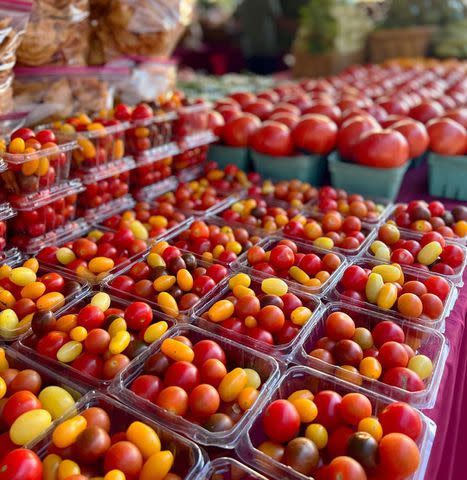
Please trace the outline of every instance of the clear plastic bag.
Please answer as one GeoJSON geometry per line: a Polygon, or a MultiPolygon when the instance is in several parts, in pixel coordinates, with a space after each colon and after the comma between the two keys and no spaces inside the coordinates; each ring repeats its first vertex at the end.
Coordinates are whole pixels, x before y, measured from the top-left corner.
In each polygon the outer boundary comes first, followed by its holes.
{"type": "Polygon", "coordinates": [[[32,7],[32,3],[28,1],[16,0],[0,0],[0,72],[5,70],[10,71],[14,66],[16,58],[15,54],[26,28],[32,7]]]}
{"type": "Polygon", "coordinates": [[[92,113],[110,109],[113,105],[114,91],[114,82],[129,74],[126,68],[90,67],[53,67],[34,68],[20,67],[15,69],[15,78],[14,85],[16,110],[29,111],[28,124],[34,124],[63,119],[76,113],[83,112],[92,113]]]}
{"type": "Polygon", "coordinates": [[[166,59],[158,57],[144,57],[135,55],[122,57],[111,62],[109,65],[128,68],[131,72],[131,76],[125,78],[118,82],[116,86],[116,96],[120,102],[131,105],[135,105],[141,102],[153,102],[160,98],[165,98],[173,92],[176,86],[177,68],[176,62],[166,59]]]}
{"type": "Polygon", "coordinates": [[[47,0],[37,0],[35,4],[27,29],[17,53],[18,63],[25,66],[58,65],[86,65],[89,52],[89,41],[90,29],[88,0],[61,0],[57,1],[47,0]]]}
{"type": "Polygon", "coordinates": [[[183,33],[186,26],[190,23],[196,1],[189,0],[111,0],[107,10],[107,14],[100,18],[96,31],[96,37],[101,44],[104,63],[122,55],[167,56],[171,54],[177,42],[183,33]]]}

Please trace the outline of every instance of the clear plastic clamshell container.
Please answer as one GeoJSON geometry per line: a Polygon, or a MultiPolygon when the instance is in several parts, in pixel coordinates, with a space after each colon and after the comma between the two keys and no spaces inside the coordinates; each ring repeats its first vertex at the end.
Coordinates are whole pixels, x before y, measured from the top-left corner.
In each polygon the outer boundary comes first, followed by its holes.
{"type": "MultiPolygon", "coordinates": [[[[330,276],[327,280],[318,287],[306,286],[290,278],[282,278],[288,285],[297,290],[320,297],[327,295],[343,272],[348,265],[346,258],[340,253],[322,249],[315,246],[294,240],[298,248],[298,253],[311,254],[315,254],[321,258],[328,253],[333,253],[338,256],[341,262],[339,266],[330,276]]],[[[248,251],[239,257],[239,258],[232,266],[232,270],[241,270],[261,278],[269,278],[271,275],[255,269],[248,261],[248,251]]],[[[257,244],[262,247],[265,251],[269,251],[277,245],[284,238],[276,236],[274,237],[267,237],[257,244]]]]}
{"type": "Polygon", "coordinates": [[[94,208],[86,208],[78,203],[78,214],[85,217],[87,222],[93,224],[101,222],[110,217],[123,211],[132,209],[135,205],[135,202],[133,198],[130,194],[126,194],[126,195],[114,198],[94,208]]]}
{"type": "Polygon", "coordinates": [[[177,118],[177,113],[173,112],[158,112],[151,117],[143,119],[139,119],[131,120],[129,127],[125,133],[125,137],[126,149],[129,154],[137,157],[161,146],[171,142],[173,138],[173,134],[174,124],[177,118]]]}
{"type": "Polygon", "coordinates": [[[120,373],[110,388],[111,394],[128,404],[135,407],[151,418],[156,418],[162,423],[193,440],[198,444],[209,446],[220,446],[231,449],[235,448],[242,434],[256,411],[261,410],[264,403],[263,399],[274,386],[280,376],[279,363],[269,356],[239,344],[227,338],[204,330],[192,325],[176,326],[167,333],[139,358],[120,373]],[[174,415],[163,409],[146,399],[140,397],[130,390],[131,384],[136,378],[144,373],[144,363],[152,355],[160,351],[162,342],[167,338],[171,338],[182,335],[186,337],[194,344],[203,340],[211,340],[220,345],[226,355],[227,361],[227,372],[237,368],[249,368],[255,370],[261,378],[261,386],[258,397],[250,409],[246,411],[231,429],[218,432],[212,432],[203,427],[183,417],[174,415]]]}
{"type": "MultiPolygon", "coordinates": [[[[58,374],[52,371],[45,366],[39,363],[7,345],[4,345],[0,347],[5,353],[5,359],[7,360],[9,368],[19,370],[25,370],[32,369],[39,373],[42,381],[41,384],[41,391],[48,386],[58,386],[68,391],[77,402],[86,393],[87,389],[84,387],[75,383],[70,378],[58,374]]],[[[2,430],[0,427],[0,433],[2,430]]]]}
{"type": "Polygon", "coordinates": [[[449,349],[444,335],[435,330],[406,321],[393,318],[384,314],[341,302],[333,302],[325,305],[324,309],[320,312],[320,317],[308,336],[302,337],[304,340],[296,351],[293,361],[298,364],[312,367],[331,375],[343,377],[367,389],[390,398],[396,401],[402,401],[420,409],[432,408],[435,404],[449,349]],[[373,380],[358,373],[350,373],[339,366],[333,365],[308,355],[314,349],[318,340],[326,335],[326,319],[332,312],[343,312],[347,314],[354,320],[356,327],[363,327],[371,331],[379,323],[383,321],[392,321],[401,327],[405,335],[405,343],[411,346],[416,354],[426,355],[433,362],[433,373],[428,379],[424,381],[426,388],[421,391],[412,392],[386,384],[379,380],[373,380]]]}
{"type": "Polygon", "coordinates": [[[71,228],[68,226],[74,222],[76,215],[77,194],[76,190],[71,192],[63,192],[63,195],[52,195],[48,198],[45,198],[26,208],[17,207],[17,216],[9,222],[10,229],[9,236],[11,243],[25,251],[31,252],[33,244],[42,241],[46,242],[48,237],[51,237],[56,230],[71,228]]]}
{"type": "Polygon", "coordinates": [[[91,129],[75,130],[73,126],[66,123],[61,123],[57,125],[51,125],[60,141],[73,141],[77,143],[77,147],[72,154],[72,169],[78,172],[90,172],[111,162],[122,160],[125,155],[125,132],[128,127],[128,123],[115,120],[115,124],[106,126],[96,123],[90,123],[91,129]]]}
{"type": "MultiPolygon", "coordinates": [[[[303,339],[308,336],[319,318],[322,307],[321,301],[315,296],[307,294],[302,291],[293,288],[289,288],[288,293],[293,293],[301,300],[302,305],[310,309],[312,313],[304,325],[300,328],[299,332],[293,339],[286,343],[279,343],[275,345],[271,345],[257,340],[245,334],[240,333],[227,328],[218,323],[214,323],[205,317],[211,306],[218,301],[233,295],[229,285],[229,281],[232,276],[230,276],[225,279],[213,290],[212,294],[201,303],[195,306],[194,310],[194,314],[199,317],[196,321],[199,326],[214,332],[218,334],[254,349],[266,353],[284,361],[288,360],[291,358],[303,339]]],[[[250,287],[256,293],[260,293],[262,280],[256,277],[251,276],[252,281],[250,287]]]]}
{"type": "Polygon", "coordinates": [[[5,249],[7,241],[7,232],[8,224],[7,220],[15,216],[17,214],[11,207],[8,203],[2,203],[0,206],[0,255],[5,249]]]}
{"type": "MultiPolygon", "coordinates": [[[[452,239],[446,239],[446,245],[455,244],[463,250],[464,260],[461,265],[454,269],[454,275],[448,275],[436,272],[431,272],[435,275],[443,277],[451,281],[455,285],[459,287],[463,287],[463,276],[467,261],[467,248],[463,245],[459,244],[459,242],[453,242],[452,239]]],[[[419,242],[423,235],[422,233],[417,233],[413,231],[405,229],[398,228],[400,232],[400,240],[414,240],[419,242]]],[[[366,248],[363,256],[368,258],[377,260],[386,263],[393,263],[392,261],[384,262],[378,259],[375,259],[373,252],[371,250],[371,242],[366,244],[366,248]]],[[[411,265],[404,265],[408,271],[415,270],[420,270],[420,269],[411,265]]],[[[373,239],[373,240],[377,240],[377,230],[373,239]]],[[[391,252],[391,245],[388,246],[391,252]]]]}
{"type": "MultiPolygon", "coordinates": [[[[73,282],[78,284],[79,288],[73,289],[69,295],[65,295],[62,306],[61,304],[55,305],[52,309],[56,316],[62,315],[65,310],[71,308],[90,292],[91,287],[87,282],[80,280],[64,272],[56,272],[46,267],[40,266],[36,275],[38,279],[43,275],[50,273],[59,273],[64,278],[65,282],[73,282]]],[[[30,330],[30,323],[20,323],[19,326],[13,329],[0,328],[0,341],[11,342],[16,341],[21,336],[30,330]]],[[[15,261],[11,263],[7,262],[13,268],[19,267],[25,262],[25,257],[18,255],[15,261]]]]}
{"type": "MultiPolygon", "coordinates": [[[[373,217],[369,216],[360,218],[362,222],[373,224],[378,224],[383,222],[389,215],[393,208],[393,203],[389,200],[385,198],[369,197],[365,196],[363,201],[368,201],[375,203],[379,214],[373,217]]],[[[305,211],[314,214],[321,213],[325,213],[325,210],[321,209],[319,203],[319,198],[313,198],[309,203],[305,205],[305,211]]],[[[353,214],[351,213],[343,213],[341,212],[344,217],[353,214]]]]}
{"type": "MultiPolygon", "coordinates": [[[[40,338],[31,331],[29,334],[23,336],[17,344],[19,351],[34,359],[38,362],[46,366],[51,370],[72,379],[78,384],[105,391],[115,378],[106,379],[94,377],[83,371],[81,371],[69,364],[61,362],[59,360],[48,357],[37,352],[36,347],[40,338]]],[[[71,304],[66,306],[55,314],[56,318],[64,315],[73,314],[77,314],[79,310],[89,304],[92,298],[97,292],[93,291],[71,304]]],[[[167,316],[159,312],[153,312],[153,319],[151,324],[161,321],[167,322],[169,329],[173,326],[174,322],[167,316]]],[[[119,308],[123,310],[132,302],[130,302],[111,296],[111,304],[109,308],[119,308]]],[[[141,352],[138,352],[136,356],[129,360],[137,359],[141,352]]]]}
{"type": "MultiPolygon", "coordinates": [[[[361,232],[365,238],[357,248],[348,249],[338,246],[334,246],[332,249],[333,252],[338,252],[348,257],[352,257],[359,256],[372,242],[375,238],[376,234],[376,228],[375,224],[362,222],[361,232]]],[[[312,242],[311,239],[289,235],[285,232],[284,227],[277,233],[287,238],[304,242],[312,242]]],[[[325,214],[313,214],[311,215],[304,212],[301,214],[307,218],[307,224],[309,220],[315,220],[320,223],[325,214]]]]}
{"type": "Polygon", "coordinates": [[[178,117],[174,127],[174,134],[177,139],[208,130],[208,115],[212,108],[212,104],[207,102],[203,103],[200,103],[179,107],[177,111],[178,117]]]}
{"type": "Polygon", "coordinates": [[[67,414],[56,421],[50,426],[42,437],[28,445],[42,460],[52,446],[52,435],[55,428],[64,421],[92,407],[102,408],[109,415],[111,424],[110,435],[126,430],[133,422],[138,421],[146,424],[155,430],[161,441],[162,450],[170,450],[174,457],[174,463],[171,472],[176,474],[185,480],[198,480],[201,471],[207,459],[205,453],[193,442],[173,432],[155,420],[151,419],[127,406],[98,392],[91,391],[78,402],[74,411],[67,414]]]}
{"type": "MultiPolygon", "coordinates": [[[[129,270],[138,263],[146,263],[146,259],[149,253],[149,250],[131,263],[119,266],[118,271],[109,275],[100,282],[101,290],[120,298],[130,301],[143,301],[159,312],[161,308],[157,302],[157,293],[154,289],[154,295],[153,299],[142,298],[134,293],[127,292],[113,286],[113,282],[120,276],[126,276],[129,270]]],[[[201,296],[197,302],[188,309],[175,311],[170,311],[170,309],[166,309],[175,322],[186,323],[193,320],[191,317],[197,308],[202,305],[215,295],[222,283],[215,287],[205,295],[201,296]]],[[[201,260],[197,259],[197,267],[202,267],[206,269],[213,265],[201,260]]],[[[192,252],[185,252],[181,250],[182,254],[192,252]]],[[[186,293],[193,293],[191,292],[183,292],[186,293]]]]}
{"type": "MultiPolygon", "coordinates": [[[[255,236],[259,241],[261,237],[266,235],[259,235],[256,228],[247,225],[241,226],[233,226],[215,215],[207,215],[202,217],[191,217],[172,229],[162,236],[159,240],[163,240],[168,242],[172,245],[175,245],[179,241],[184,241],[181,237],[182,233],[188,231],[193,223],[193,222],[198,221],[205,222],[208,227],[212,225],[218,226],[222,229],[224,227],[228,227],[232,229],[235,237],[235,230],[239,228],[247,231],[250,237],[255,236]]],[[[194,254],[198,258],[203,259],[206,261],[223,265],[228,267],[237,260],[226,262],[228,261],[223,261],[219,258],[209,260],[205,258],[200,254],[189,249],[189,244],[186,246],[182,246],[183,250],[187,250],[194,254]]],[[[211,243],[213,249],[217,244],[211,243]]],[[[242,254],[245,250],[242,244],[242,254]]]]}
{"type": "MultiPolygon", "coordinates": [[[[418,318],[408,317],[403,315],[396,310],[385,310],[367,301],[362,301],[342,295],[344,288],[341,283],[342,274],[335,283],[335,287],[332,292],[329,292],[328,297],[330,301],[337,300],[346,303],[363,307],[370,310],[382,313],[403,320],[409,321],[443,332],[445,327],[445,320],[448,316],[453,308],[458,296],[458,289],[454,286],[450,280],[447,280],[450,286],[450,290],[446,299],[443,303],[444,307],[442,312],[438,319],[431,319],[425,316],[418,318]]],[[[415,280],[423,282],[430,277],[437,275],[417,269],[409,269],[402,267],[405,279],[405,282],[415,280]]],[[[384,264],[384,262],[362,258],[357,260],[353,263],[363,268],[371,270],[374,266],[384,264]]]]}
{"type": "Polygon", "coordinates": [[[209,462],[203,469],[198,480],[268,480],[268,478],[258,473],[244,464],[233,458],[225,457],[221,457],[209,462]]]}
{"type": "MultiPolygon", "coordinates": [[[[356,392],[365,395],[371,402],[373,409],[373,414],[377,414],[393,401],[389,398],[356,385],[351,384],[314,369],[306,367],[295,367],[290,369],[283,375],[278,384],[267,400],[266,405],[278,399],[286,399],[296,390],[308,389],[314,394],[326,390],[331,390],[343,395],[356,392]]],[[[292,468],[275,460],[258,450],[259,445],[267,439],[263,427],[263,412],[258,412],[250,427],[242,439],[237,452],[242,460],[256,469],[275,478],[294,480],[310,480],[310,476],[305,476],[292,468]]],[[[425,475],[436,431],[436,424],[422,413],[418,411],[422,422],[422,431],[416,442],[420,452],[420,464],[418,470],[406,480],[423,480],[425,475]]]]}
{"type": "Polygon", "coordinates": [[[37,151],[33,153],[16,154],[4,152],[0,152],[0,159],[7,163],[8,169],[0,175],[3,182],[3,186],[8,200],[13,203],[17,196],[27,195],[49,189],[69,179],[72,152],[77,148],[76,142],[71,141],[56,146],[37,151]]]}
{"type": "MultiPolygon", "coordinates": [[[[406,204],[399,203],[395,203],[397,204],[393,205],[385,221],[393,221],[396,225],[401,233],[406,233],[415,234],[420,233],[416,230],[409,228],[399,226],[396,221],[396,212],[399,206],[406,204]]],[[[453,237],[447,237],[443,235],[447,242],[452,242],[463,245],[467,245],[467,236],[461,237],[456,235],[453,237]]],[[[447,212],[451,213],[451,210],[447,210],[447,212]]]]}

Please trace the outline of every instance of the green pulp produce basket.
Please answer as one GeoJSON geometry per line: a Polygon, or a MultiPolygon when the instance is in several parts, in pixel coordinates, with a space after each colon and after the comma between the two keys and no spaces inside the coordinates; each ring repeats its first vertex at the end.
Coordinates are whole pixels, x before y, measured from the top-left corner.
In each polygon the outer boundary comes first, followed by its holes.
{"type": "Polygon", "coordinates": [[[327,164],[325,157],[318,155],[312,155],[300,154],[293,156],[272,156],[260,153],[252,150],[251,154],[254,170],[260,174],[264,178],[275,180],[289,180],[298,178],[302,181],[309,182],[316,186],[322,185],[325,179],[327,164]]]}
{"type": "Polygon", "coordinates": [[[405,173],[409,166],[409,162],[402,166],[397,168],[375,168],[342,161],[337,152],[333,152],[328,159],[328,164],[330,172],[332,185],[337,188],[343,189],[349,192],[361,194],[365,196],[386,198],[393,201],[397,196],[405,173]]]}
{"type": "Polygon", "coordinates": [[[461,156],[447,156],[436,154],[431,152],[428,158],[428,167],[429,193],[434,196],[444,197],[459,200],[467,201],[467,155],[461,156]]]}
{"type": "Polygon", "coordinates": [[[213,144],[209,146],[208,155],[208,161],[214,161],[218,164],[219,168],[224,168],[230,164],[236,164],[241,170],[248,171],[250,166],[250,160],[249,149],[246,147],[232,147],[223,145],[213,144]]]}

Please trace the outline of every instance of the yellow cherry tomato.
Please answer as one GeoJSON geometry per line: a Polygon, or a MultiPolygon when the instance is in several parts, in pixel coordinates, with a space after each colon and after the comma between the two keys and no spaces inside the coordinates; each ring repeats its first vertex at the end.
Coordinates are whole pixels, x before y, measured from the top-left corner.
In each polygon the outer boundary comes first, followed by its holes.
{"type": "Polygon", "coordinates": [[[211,306],[208,312],[208,316],[210,320],[217,323],[225,320],[231,317],[234,313],[235,307],[233,303],[228,300],[219,300],[211,306]]]}
{"type": "Polygon", "coordinates": [[[24,446],[33,440],[47,429],[52,424],[52,418],[49,412],[43,409],[33,409],[35,410],[30,410],[20,415],[13,423],[10,428],[9,435],[12,442],[19,446],[24,446]]]}
{"type": "Polygon", "coordinates": [[[167,331],[168,327],[168,323],[164,321],[160,321],[151,325],[145,330],[144,335],[144,341],[149,344],[155,342],[167,331]]]}
{"type": "Polygon", "coordinates": [[[162,343],[161,347],[161,351],[170,358],[175,361],[183,361],[192,362],[194,358],[194,353],[192,349],[187,345],[177,340],[170,338],[166,338],[162,343]]]}
{"type": "Polygon", "coordinates": [[[235,401],[240,393],[245,387],[248,380],[248,376],[242,368],[237,367],[225,375],[222,380],[220,384],[218,389],[220,397],[224,402],[231,402],[235,401]]]}
{"type": "Polygon", "coordinates": [[[146,459],[161,451],[161,443],[158,434],[150,426],[138,421],[134,421],[128,428],[126,432],[127,440],[131,442],[138,447],[144,459],[146,459]]]}
{"type": "Polygon", "coordinates": [[[56,427],[52,434],[52,442],[56,447],[61,448],[65,448],[69,446],[74,443],[81,432],[86,429],[87,425],[86,418],[80,415],[77,415],[63,422],[56,427]]]}
{"type": "Polygon", "coordinates": [[[397,290],[396,286],[392,283],[385,283],[383,287],[379,291],[377,299],[377,304],[380,308],[387,309],[391,309],[395,303],[397,299],[397,290]]]}
{"type": "Polygon", "coordinates": [[[368,417],[361,419],[358,425],[357,431],[360,431],[368,433],[378,442],[380,441],[383,435],[383,430],[381,425],[378,419],[374,417],[368,417]]]}
{"type": "Polygon", "coordinates": [[[42,480],[57,480],[58,470],[59,466],[62,460],[61,457],[55,454],[48,454],[42,462],[43,469],[42,480]]]}
{"type": "Polygon", "coordinates": [[[278,278],[268,278],[263,280],[261,285],[261,289],[265,294],[269,294],[273,295],[282,296],[286,294],[288,290],[288,286],[285,281],[278,278]]]}
{"type": "Polygon", "coordinates": [[[322,449],[325,448],[328,442],[328,433],[325,427],[320,424],[315,423],[308,426],[305,431],[305,437],[313,441],[318,449],[322,449]]]}
{"type": "Polygon", "coordinates": [[[384,282],[383,278],[380,274],[376,273],[370,273],[366,285],[365,290],[366,296],[369,302],[373,303],[377,302],[378,295],[380,291],[384,287],[384,282]]]}
{"type": "Polygon", "coordinates": [[[167,475],[170,471],[173,465],[174,459],[173,454],[167,450],[163,450],[165,451],[160,451],[152,455],[148,458],[144,464],[142,469],[139,475],[139,480],[163,480],[167,475]]]}

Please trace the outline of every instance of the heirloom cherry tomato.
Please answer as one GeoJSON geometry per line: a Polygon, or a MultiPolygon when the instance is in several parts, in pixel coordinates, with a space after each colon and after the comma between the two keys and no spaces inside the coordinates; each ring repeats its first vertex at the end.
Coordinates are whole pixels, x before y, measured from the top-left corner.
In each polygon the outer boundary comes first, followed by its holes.
{"type": "Polygon", "coordinates": [[[17,449],[6,454],[1,461],[0,466],[0,480],[42,480],[42,471],[43,473],[42,463],[38,456],[30,450],[26,449],[17,449]]]}
{"type": "Polygon", "coordinates": [[[269,405],[266,409],[263,418],[263,423],[266,434],[271,439],[278,442],[287,442],[296,436],[299,430],[300,424],[300,417],[296,409],[291,402],[284,400],[276,400],[269,405]]]}

